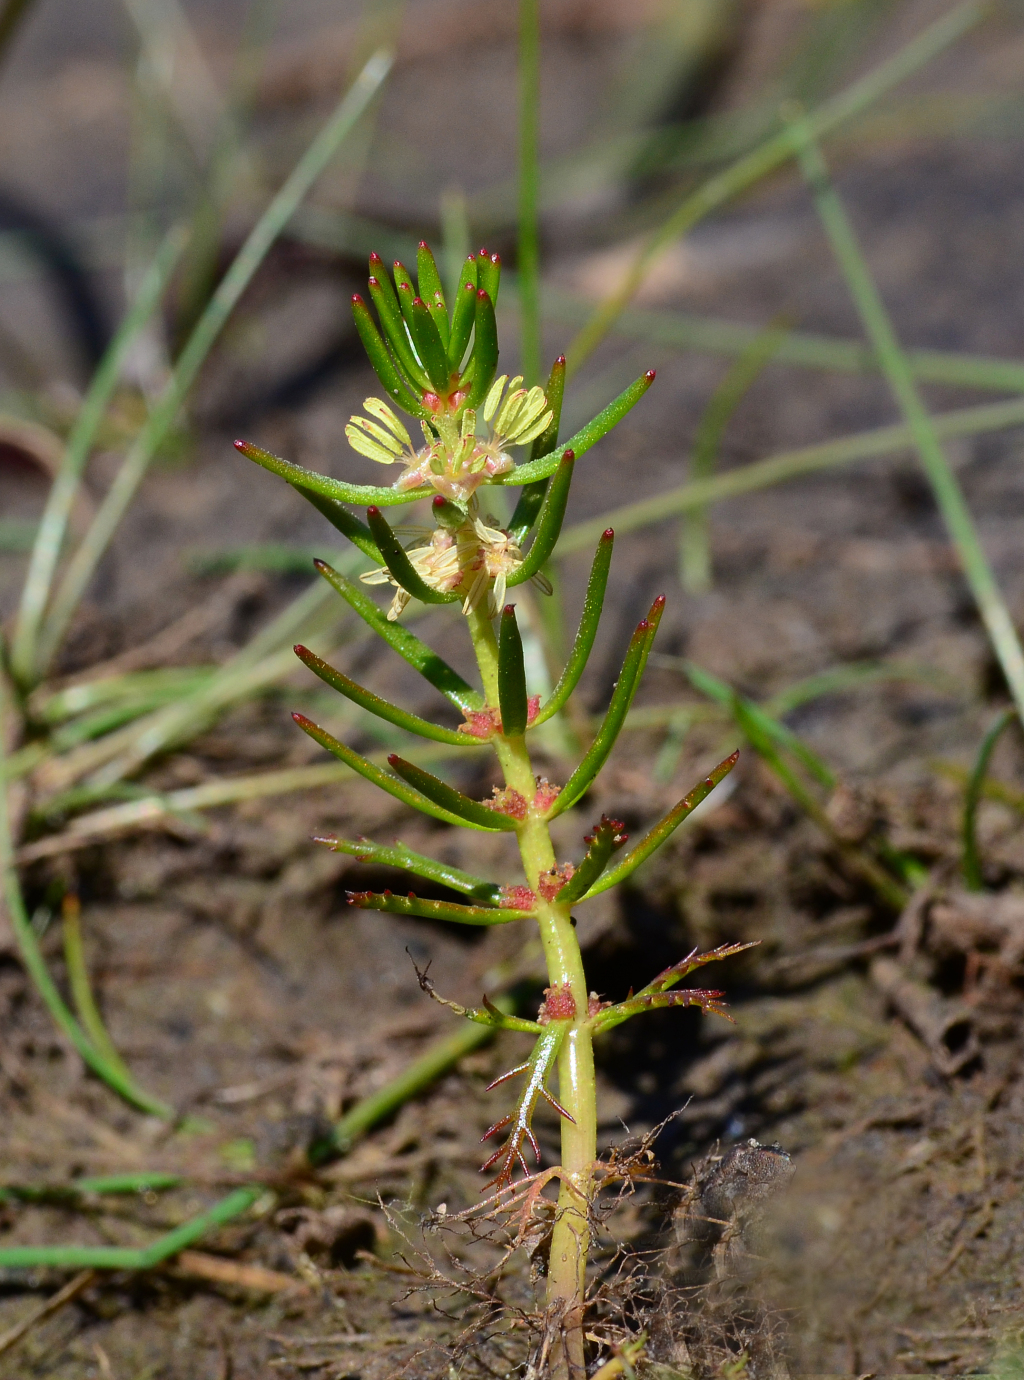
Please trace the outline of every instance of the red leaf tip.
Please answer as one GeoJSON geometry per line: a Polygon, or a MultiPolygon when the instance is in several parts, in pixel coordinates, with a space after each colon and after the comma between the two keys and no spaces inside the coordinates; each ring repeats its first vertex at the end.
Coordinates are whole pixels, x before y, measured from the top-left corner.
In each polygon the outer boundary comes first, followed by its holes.
{"type": "Polygon", "coordinates": [[[603,540],[612,540],[614,537],[614,531],[612,528],[608,528],[603,532],[602,537],[603,540]]]}
{"type": "Polygon", "coordinates": [[[354,293],[351,298],[352,304],[364,305],[364,301],[359,293],[354,293]]]}
{"type": "Polygon", "coordinates": [[[418,243],[418,248],[423,249],[428,249],[429,247],[427,241],[422,238],[418,243]]]}
{"type": "Polygon", "coordinates": [[[371,505],[366,509],[368,518],[377,518],[381,516],[381,510],[376,505],[371,505]]]}
{"type": "Polygon", "coordinates": [[[656,370],[651,369],[647,371],[644,376],[650,384],[655,380],[656,376],[656,370]]]}
{"type": "Polygon", "coordinates": [[[505,605],[502,611],[502,616],[513,618],[515,617],[515,605],[511,603],[505,605]]]}
{"type": "Polygon", "coordinates": [[[562,463],[569,462],[573,462],[575,458],[575,452],[570,448],[563,453],[562,459],[562,463]]]}

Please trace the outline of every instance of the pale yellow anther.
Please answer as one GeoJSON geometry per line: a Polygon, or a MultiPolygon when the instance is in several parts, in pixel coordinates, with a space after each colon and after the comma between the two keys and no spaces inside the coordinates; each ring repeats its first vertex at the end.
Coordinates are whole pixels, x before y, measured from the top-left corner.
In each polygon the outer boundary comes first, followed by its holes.
{"type": "Polygon", "coordinates": [[[411,439],[406,429],[401,421],[391,408],[381,400],[375,397],[368,397],[363,404],[364,410],[384,424],[388,429],[403,446],[411,448],[411,439]]]}
{"type": "Polygon", "coordinates": [[[483,408],[483,415],[485,422],[490,423],[498,406],[504,387],[508,379],[508,375],[500,375],[493,383],[486,397],[483,408]]]}

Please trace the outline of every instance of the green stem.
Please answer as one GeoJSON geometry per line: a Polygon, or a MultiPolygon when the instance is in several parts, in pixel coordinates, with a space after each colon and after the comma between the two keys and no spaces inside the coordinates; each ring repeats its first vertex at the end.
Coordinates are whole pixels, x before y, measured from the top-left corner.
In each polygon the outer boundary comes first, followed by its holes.
{"type": "Polygon", "coordinates": [[[13,638],[11,662],[15,679],[24,691],[31,687],[37,676],[36,642],[74,502],[79,490],[81,478],[94,441],[127,358],[139,334],[158,307],[165,287],[184,247],[185,239],[180,227],[169,232],[142,281],[133,304],[94,375],[73,426],[37,532],[24,585],[13,638]]]}
{"type": "Polygon", "coordinates": [[[985,784],[990,761],[999,739],[1004,731],[1018,716],[1016,709],[1009,708],[1002,711],[985,735],[974,767],[970,775],[965,793],[962,826],[962,872],[967,890],[979,892],[984,889],[984,879],[976,829],[978,808],[985,784]]]}
{"type": "MultiPolygon", "coordinates": [[[[789,134],[785,129],[713,177],[684,200],[642,247],[619,287],[600,304],[567,351],[569,373],[574,373],[610,330],[667,247],[692,229],[700,220],[785,163],[794,154],[789,134]]],[[[818,138],[856,116],[962,36],[984,16],[985,6],[975,0],[968,0],[927,28],[904,48],[810,114],[809,127],[818,138]]]]}
{"type": "Polygon", "coordinates": [[[273,244],[342,141],[351,132],[379,88],[391,66],[391,56],[379,51],[370,60],[254,227],[210,301],[183,350],[171,376],[128,453],[86,535],[68,566],[41,632],[37,654],[41,671],[51,662],[101,558],[156,453],[170,429],[187,394],[237,302],[273,244]]]}
{"type": "Polygon", "coordinates": [[[817,208],[862,321],[913,439],[939,508],[956,547],[965,576],[1020,716],[1024,720],[1024,652],[1008,609],[984,551],[961,488],[947,460],[879,292],[862,253],[849,220],[828,175],[827,169],[807,121],[799,120],[789,128],[805,176],[812,189],[817,208]]]}
{"type": "MultiPolygon", "coordinates": [[[[596,1156],[596,1094],[592,1036],[588,1021],[588,993],[580,948],[567,905],[539,899],[536,912],[550,987],[572,995],[574,1009],[558,1058],[559,1098],[573,1120],[561,1120],[562,1168],[567,1176],[561,1184],[548,1268],[547,1300],[549,1308],[561,1315],[562,1323],[552,1362],[552,1374],[560,1380],[581,1380],[585,1373],[582,1325],[593,1167],[596,1156]]],[[[533,809],[536,779],[524,737],[496,736],[493,741],[507,787],[518,792],[529,804],[516,833],[527,884],[540,895],[539,879],[557,864],[545,812],[533,809]]],[[[488,706],[498,706],[498,641],[490,620],[479,606],[469,614],[468,623],[488,706]]]]}
{"type": "Polygon", "coordinates": [[[541,323],[539,277],[539,236],[538,213],[539,168],[540,56],[539,0],[519,0],[519,189],[517,261],[521,333],[521,367],[528,387],[537,382],[541,373],[541,323]]]}

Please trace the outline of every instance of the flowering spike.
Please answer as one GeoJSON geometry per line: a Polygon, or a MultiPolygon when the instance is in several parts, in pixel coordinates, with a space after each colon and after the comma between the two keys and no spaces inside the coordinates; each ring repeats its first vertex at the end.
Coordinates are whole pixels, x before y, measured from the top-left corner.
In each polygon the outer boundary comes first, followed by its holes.
{"type": "Polygon", "coordinates": [[[562,813],[581,797],[598,774],[614,745],[642,676],[664,607],[664,597],[660,596],[653,603],[647,619],[641,621],[634,633],[606,714],[590,748],[553,805],[548,817],[553,818],[562,813]]]}
{"type": "Polygon", "coordinates": [[[482,696],[451,667],[413,633],[389,621],[369,596],[355,583],[323,561],[315,560],[314,566],[372,630],[376,633],[454,705],[466,714],[482,709],[482,696]]]}
{"type": "Polygon", "coordinates": [[[388,756],[388,763],[396,773],[412,786],[423,796],[462,822],[478,829],[489,831],[516,829],[516,821],[511,817],[473,800],[432,774],[395,754],[388,756]]]}
{"type": "Polygon", "coordinates": [[[478,746],[479,742],[468,735],[436,725],[394,705],[361,686],[317,656],[300,643],[293,648],[297,657],[324,682],[356,704],[384,720],[426,739],[458,746],[478,746]]]}
{"type": "Polygon", "coordinates": [[[591,834],[584,838],[589,847],[587,852],[570,879],[556,895],[555,899],[558,904],[573,904],[581,899],[604,870],[612,854],[628,840],[622,821],[611,819],[603,815],[591,834]]]}
{"type": "Polygon", "coordinates": [[[509,584],[514,586],[527,580],[538,574],[553,552],[561,531],[572,479],[575,457],[572,450],[566,450],[555,474],[549,484],[538,519],[537,530],[531,549],[520,567],[509,580],[509,584]]]}
{"type": "Polygon", "coordinates": [[[507,737],[521,737],[526,731],[529,710],[522,641],[518,628],[514,605],[507,605],[502,611],[499,630],[498,661],[498,690],[502,732],[507,737]]]}
{"type": "Polygon", "coordinates": [[[498,347],[497,330],[493,301],[483,288],[476,293],[475,310],[475,337],[472,360],[474,369],[468,404],[476,409],[484,398],[496,372],[499,351],[498,347]]]}
{"type": "Polygon", "coordinates": [[[588,582],[581,619],[571,653],[555,688],[548,700],[539,710],[535,722],[541,724],[562,708],[575,688],[586,666],[596,635],[603,606],[613,548],[614,536],[612,529],[607,529],[599,540],[588,582]]]}
{"type": "Polygon", "coordinates": [[[670,811],[648,833],[615,867],[600,877],[580,899],[585,900],[603,892],[623,881],[664,843],[675,830],[730,772],[735,765],[740,754],[738,750],[717,765],[707,778],[697,785],[670,811]]]}
{"type": "Polygon", "coordinates": [[[416,569],[378,507],[372,506],[367,509],[367,523],[381,553],[385,566],[402,590],[424,603],[437,604],[456,602],[460,596],[433,588],[425,581],[416,569]]]}

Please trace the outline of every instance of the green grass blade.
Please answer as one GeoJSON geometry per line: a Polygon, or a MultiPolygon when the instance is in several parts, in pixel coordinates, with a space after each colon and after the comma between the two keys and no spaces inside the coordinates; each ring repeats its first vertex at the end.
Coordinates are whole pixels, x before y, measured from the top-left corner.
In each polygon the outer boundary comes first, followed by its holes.
{"type": "MultiPolygon", "coordinates": [[[[785,452],[699,482],[685,484],[600,515],[564,530],[555,554],[557,559],[589,547],[605,527],[613,526],[620,535],[660,522],[695,508],[750,493],[832,467],[895,454],[913,449],[914,440],[909,426],[898,424],[873,429],[829,442],[785,452]]],[[[950,411],[932,418],[933,429],[939,437],[963,437],[1024,426],[1024,400],[1017,399],[950,411]]]]}
{"type": "MultiPolygon", "coordinates": [[[[775,354],[788,333],[788,327],[777,325],[768,326],[736,359],[711,397],[698,424],[691,453],[689,474],[692,481],[705,480],[713,476],[728,426],[737,408],[775,354]]],[[[708,520],[708,511],[706,507],[691,510],[684,515],[680,540],[680,583],[687,593],[703,593],[711,588],[712,578],[708,520]]]]}
{"type": "MultiPolygon", "coordinates": [[[[114,1091],[133,1107],[166,1120],[174,1119],[174,1110],[138,1087],[130,1076],[126,1077],[121,1067],[113,1065],[94,1045],[66,1005],[50,974],[26,909],[16,869],[5,787],[0,786],[0,871],[2,875],[4,897],[10,922],[23,964],[55,1023],[75,1048],[89,1068],[114,1091]]],[[[5,756],[0,739],[0,761],[5,756]]]]}
{"type": "Polygon", "coordinates": [[[563,788],[548,814],[549,819],[556,817],[572,806],[584,793],[602,768],[615,743],[639,684],[664,608],[664,597],[660,596],[654,602],[648,615],[637,627],[632,638],[606,714],[590,748],[563,788]]]}
{"type": "Polygon", "coordinates": [[[517,485],[528,484],[550,477],[555,472],[566,452],[571,450],[577,460],[614,428],[648,390],[655,378],[655,370],[649,370],[625,390],[585,426],[560,447],[547,455],[518,466],[505,477],[506,482],[517,485]]]}
{"type": "Polygon", "coordinates": [[[217,288],[180,355],[171,376],[127,454],[90,527],[67,567],[41,631],[37,663],[41,670],[50,665],[92,576],[153,458],[165,438],[201,368],[246,287],[296,209],[375,96],[390,69],[392,57],[380,51],[370,58],[338,107],[307,150],[255,226],[217,288]]]}
{"type": "MultiPolygon", "coordinates": [[[[457,1064],[460,1059],[488,1042],[494,1036],[493,1028],[467,1022],[450,1035],[438,1040],[391,1081],[358,1102],[336,1123],[330,1137],[310,1148],[310,1157],[314,1164],[335,1154],[345,1154],[370,1130],[425,1090],[457,1064]]],[[[505,995],[494,998],[494,1005],[508,1014],[515,1010],[515,1003],[511,997],[505,995]]]]}
{"type": "MultiPolygon", "coordinates": [[[[602,341],[667,247],[691,230],[699,221],[786,162],[794,153],[788,133],[783,130],[711,178],[687,197],[643,245],[619,287],[600,304],[567,351],[570,376],[602,341]]],[[[819,138],[859,114],[957,40],[981,20],[987,10],[982,0],[968,0],[931,25],[901,50],[811,113],[808,123],[813,134],[819,138]]]]}
{"type": "Polygon", "coordinates": [[[436,725],[383,699],[360,685],[300,644],[294,647],[295,655],[324,682],[356,704],[382,719],[421,737],[459,747],[482,747],[482,741],[470,735],[436,725]]]}
{"type": "Polygon", "coordinates": [[[991,758],[1001,735],[1018,717],[1017,711],[1011,707],[1000,714],[985,735],[965,791],[962,821],[962,857],[961,868],[967,890],[979,892],[985,889],[981,858],[977,835],[977,813],[991,758]]]}
{"type": "MultiPolygon", "coordinates": [[[[733,714],[737,704],[742,704],[746,720],[755,723],[760,731],[775,743],[791,752],[820,784],[832,790],[836,783],[834,775],[821,758],[791,730],[758,705],[741,695],[731,686],[690,661],[671,659],[687,676],[695,688],[733,714]]],[[[663,664],[670,659],[665,658],[663,664]]]]}
{"type": "Polygon", "coordinates": [[[423,878],[461,892],[471,897],[479,904],[499,906],[502,898],[502,887],[476,877],[450,865],[419,854],[400,842],[390,845],[383,845],[364,839],[354,841],[331,838],[317,840],[327,844],[332,851],[348,854],[361,862],[403,869],[423,878]]]}
{"type": "Polygon", "coordinates": [[[431,802],[456,822],[486,831],[514,830],[517,822],[509,816],[472,799],[432,774],[395,754],[388,756],[388,765],[422,796],[431,802]]]}
{"type": "Polygon", "coordinates": [[[89,1040],[111,1067],[118,1070],[127,1083],[133,1082],[131,1073],[118,1052],[105,1026],[94,998],[85,960],[80,921],[80,908],[77,896],[69,894],[64,897],[61,915],[63,942],[67,977],[77,1016],[89,1040]]]}
{"type": "Polygon", "coordinates": [[[246,457],[284,479],[312,502],[311,494],[317,494],[334,503],[345,504],[371,505],[379,507],[400,505],[412,502],[428,493],[427,489],[399,491],[391,487],[349,484],[309,470],[274,455],[248,441],[235,441],[235,447],[246,457]]]}
{"type": "Polygon", "coordinates": [[[793,124],[789,131],[837,260],[862,321],[911,434],[936,501],[958,553],[963,570],[1019,714],[1024,718],[1024,651],[1007,606],[984,551],[962,489],[947,460],[874,281],[806,120],[793,124]]]}
{"type": "Polygon", "coordinates": [[[362,909],[448,921],[475,926],[489,927],[532,917],[532,912],[498,908],[464,906],[460,904],[419,898],[412,894],[398,895],[389,892],[377,893],[348,891],[346,895],[349,905],[362,909]]]}
{"type": "Polygon", "coordinates": [[[521,339],[521,366],[528,388],[538,381],[541,369],[541,341],[539,213],[540,35],[539,0],[519,0],[518,96],[519,108],[517,273],[521,339]]]}
{"type": "Polygon", "coordinates": [[[707,778],[695,787],[644,836],[618,863],[595,882],[581,899],[587,900],[626,880],[644,861],[657,851],[676,829],[732,770],[739,757],[738,749],[714,768],[707,778]]]}
{"type": "Polygon", "coordinates": [[[356,772],[395,798],[430,816],[451,824],[462,824],[466,822],[458,815],[439,806],[416,790],[410,789],[403,780],[399,780],[368,760],[300,713],[292,713],[293,720],[307,735],[356,772]]]}
{"type": "Polygon", "coordinates": [[[564,706],[576,687],[588,661],[599,625],[608,578],[615,533],[607,528],[600,537],[591,570],[580,622],[571,653],[560,678],[549,699],[542,706],[534,722],[537,726],[550,718],[564,706]]]}
{"type": "Polygon", "coordinates": [[[520,737],[525,733],[528,719],[528,699],[522,639],[518,627],[514,605],[507,605],[500,614],[497,669],[499,705],[503,736],[508,737],[520,737]]]}
{"type": "Polygon", "coordinates": [[[27,1246],[0,1248],[0,1268],[62,1268],[142,1271],[152,1269],[199,1240],[210,1231],[239,1216],[250,1208],[265,1190],[254,1186],[237,1189],[210,1209],[162,1236],[146,1248],[126,1248],[111,1246],[27,1246]]]}
{"type": "Polygon", "coordinates": [[[377,634],[452,703],[464,712],[482,707],[483,696],[472,687],[453,669],[416,636],[396,622],[391,623],[363,589],[323,561],[314,561],[316,569],[366,623],[377,634]]]}
{"type": "MultiPolygon", "coordinates": [[[[675,311],[631,308],[620,316],[614,328],[615,334],[649,345],[731,357],[741,356],[762,334],[765,328],[725,319],[675,311]]],[[[919,381],[1003,392],[1024,392],[1024,364],[1016,360],[949,351],[923,350],[906,351],[912,372],[919,381]]],[[[775,363],[802,368],[868,375],[880,373],[878,359],[872,349],[861,341],[793,330],[778,344],[775,363]]],[[[544,287],[544,311],[557,322],[576,322],[587,313],[587,302],[549,284],[544,287]]]]}
{"type": "Polygon", "coordinates": [[[184,248],[185,238],[180,229],[174,229],[167,236],[141,282],[134,301],[94,375],[69,434],[61,464],[50,491],[36,535],[23,589],[12,641],[11,666],[17,681],[27,688],[37,677],[36,641],[67,530],[67,525],[92,445],[136,338],[158,309],[164,291],[184,248]]]}
{"type": "Polygon", "coordinates": [[[376,506],[370,506],[367,510],[367,520],[370,531],[385,565],[392,576],[407,593],[425,604],[448,604],[459,602],[462,597],[459,593],[438,591],[429,586],[417,572],[384,516],[376,506]]]}
{"type": "Polygon", "coordinates": [[[521,566],[508,581],[510,587],[524,583],[540,572],[553,553],[561,531],[573,476],[575,456],[571,449],[566,449],[557,469],[548,484],[537,522],[537,530],[532,545],[521,566]]]}

